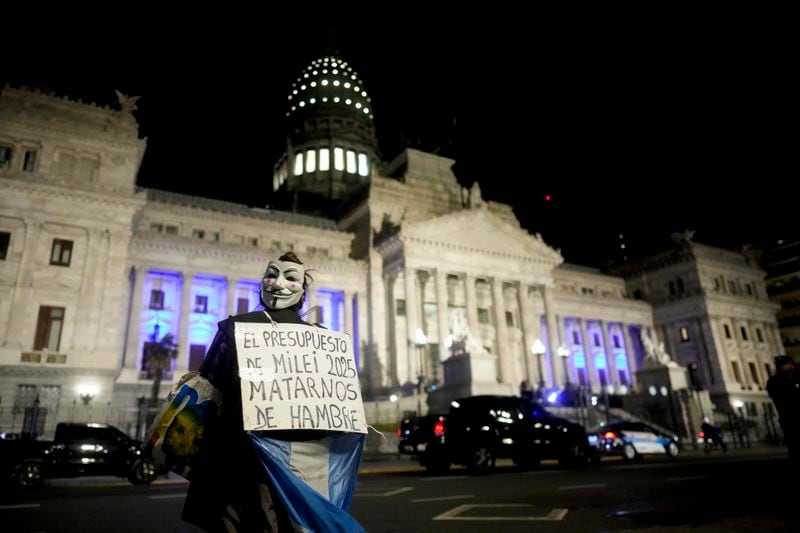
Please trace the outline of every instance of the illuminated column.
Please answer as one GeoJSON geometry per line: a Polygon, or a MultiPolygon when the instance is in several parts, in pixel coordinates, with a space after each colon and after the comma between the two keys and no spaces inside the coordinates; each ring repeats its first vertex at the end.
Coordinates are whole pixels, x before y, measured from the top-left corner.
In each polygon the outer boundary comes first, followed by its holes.
{"type": "Polygon", "coordinates": [[[125,368],[136,370],[138,369],[137,365],[139,358],[138,350],[140,330],[142,302],[144,298],[143,290],[144,282],[147,272],[147,268],[143,265],[132,265],[134,280],[131,311],[128,327],[128,339],[125,356],[125,368]]]}
{"type": "Polygon", "coordinates": [[[416,291],[416,270],[406,265],[404,273],[406,304],[406,318],[407,328],[406,337],[407,380],[414,383],[418,374],[419,376],[422,370],[419,366],[418,357],[415,357],[416,350],[413,346],[412,341],[415,330],[419,327],[418,314],[418,307],[416,291]]]}
{"type": "Polygon", "coordinates": [[[589,337],[586,319],[580,318],[580,322],[585,363],[585,369],[587,377],[587,385],[591,391],[595,372],[594,365],[594,360],[589,337]]]}
{"type": "Polygon", "coordinates": [[[524,282],[518,281],[518,292],[517,290],[520,312],[520,323],[523,335],[523,355],[525,378],[531,386],[534,382],[532,379],[530,367],[530,359],[531,349],[534,339],[538,337],[538,330],[539,316],[535,313],[529,294],[528,287],[524,282]]]}
{"type": "Polygon", "coordinates": [[[607,370],[608,372],[608,384],[613,385],[619,385],[619,379],[614,354],[611,345],[608,332],[609,324],[603,321],[599,321],[599,324],[602,331],[605,350],[607,370]]]}
{"type": "Polygon", "coordinates": [[[384,276],[386,303],[386,311],[388,362],[388,382],[390,386],[398,386],[400,383],[398,375],[398,354],[395,323],[396,325],[396,304],[394,294],[394,290],[396,279],[396,274],[388,274],[384,276]]]}
{"type": "Polygon", "coordinates": [[[223,318],[227,318],[229,316],[237,314],[237,301],[236,297],[237,287],[237,278],[228,276],[230,277],[226,277],[227,295],[227,305],[225,315],[223,318]]]}
{"type": "Polygon", "coordinates": [[[367,333],[368,327],[368,317],[367,298],[365,292],[358,291],[354,294],[354,298],[356,309],[355,317],[356,321],[354,328],[353,342],[359,348],[359,372],[363,371],[368,354],[364,353],[369,349],[368,344],[368,337],[367,333]]]}
{"type": "Polygon", "coordinates": [[[563,380],[561,374],[560,366],[555,360],[557,357],[557,349],[559,345],[559,331],[557,325],[557,320],[554,311],[554,305],[552,289],[542,284],[543,299],[544,303],[548,334],[550,362],[550,367],[552,374],[552,380],[551,385],[559,385],[563,380]]]}
{"type": "Polygon", "coordinates": [[[307,295],[306,305],[307,305],[309,310],[314,310],[309,313],[305,319],[305,321],[310,323],[315,324],[319,322],[319,312],[315,308],[317,304],[316,289],[309,286],[306,291],[307,295]]]}
{"type": "Polygon", "coordinates": [[[176,370],[180,373],[186,372],[188,368],[188,364],[190,348],[189,344],[189,320],[192,309],[191,304],[192,284],[194,273],[190,271],[181,272],[182,280],[181,290],[182,298],[179,326],[179,348],[181,353],[176,362],[176,370]]]}
{"type": "Polygon", "coordinates": [[[511,363],[508,342],[508,331],[505,314],[505,304],[503,292],[503,281],[495,276],[492,280],[493,308],[494,306],[496,329],[497,351],[499,374],[498,378],[501,383],[509,383],[514,384],[514,379],[511,373],[511,363]]]}
{"type": "MultiPolygon", "coordinates": [[[[34,270],[34,258],[40,241],[42,222],[25,217],[26,229],[22,255],[16,279],[11,298],[11,305],[9,311],[8,328],[5,334],[5,340],[4,344],[16,348],[23,348],[23,335],[26,331],[26,320],[29,315],[28,310],[31,304],[32,282],[34,270]]],[[[32,344],[27,344],[24,349],[32,348],[32,344]]],[[[38,313],[38,309],[31,311],[38,313]]],[[[31,338],[35,333],[31,331],[31,338]]]]}
{"type": "Polygon", "coordinates": [[[344,291],[343,301],[344,313],[344,332],[349,334],[353,337],[353,293],[350,291],[344,291]]]}
{"type": "Polygon", "coordinates": [[[440,361],[446,359],[449,355],[449,350],[446,344],[446,340],[450,335],[448,316],[447,273],[441,269],[437,269],[436,274],[436,290],[439,348],[439,357],[440,361]]]}
{"type": "Polygon", "coordinates": [[[628,368],[628,374],[629,380],[632,386],[634,385],[635,375],[634,371],[637,370],[634,366],[633,345],[630,336],[629,328],[628,324],[622,323],[621,325],[625,346],[625,351],[628,368]]]}
{"type": "Polygon", "coordinates": [[[470,274],[464,274],[465,294],[467,317],[470,334],[476,339],[482,341],[482,337],[480,333],[480,327],[477,312],[477,299],[475,285],[475,277],[470,274]]]}

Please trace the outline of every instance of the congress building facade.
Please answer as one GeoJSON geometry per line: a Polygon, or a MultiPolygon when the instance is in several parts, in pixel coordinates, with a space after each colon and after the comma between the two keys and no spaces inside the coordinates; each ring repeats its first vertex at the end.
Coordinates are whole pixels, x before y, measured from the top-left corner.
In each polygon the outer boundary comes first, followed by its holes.
{"type": "Polygon", "coordinates": [[[776,306],[767,300],[762,271],[734,253],[681,240],[674,250],[611,275],[570,264],[540,236],[522,229],[510,206],[483,199],[478,183],[466,190],[452,173],[453,160],[409,148],[387,163],[378,156],[369,92],[348,64],[333,56],[314,60],[299,76],[289,95],[287,151],[274,166],[273,184],[286,209],[267,209],[137,187],[136,178],[146,147],[133,114],[136,100],[120,94],[118,110],[7,85],[0,94],[0,432],[19,432],[37,425],[38,433],[51,433],[57,421],[92,420],[111,423],[131,432],[154,380],[146,356],[148,344],[173,334],[180,352],[161,388],[162,398],[177,377],[198,367],[223,317],[257,308],[260,278],[268,261],[291,249],[315,272],[307,305],[310,320],[353,335],[365,399],[379,399],[447,387],[444,361],[453,356],[454,325],[467,332],[489,366],[472,376],[470,391],[519,394],[521,382],[556,389],[570,383],[622,395],[632,393],[643,357],[642,333],[663,341],[674,360],[693,369],[696,386],[706,388],[720,410],[745,406],[744,415],[759,420],[770,406],[763,388],[773,355],[784,352],[775,322],[776,306]]]}

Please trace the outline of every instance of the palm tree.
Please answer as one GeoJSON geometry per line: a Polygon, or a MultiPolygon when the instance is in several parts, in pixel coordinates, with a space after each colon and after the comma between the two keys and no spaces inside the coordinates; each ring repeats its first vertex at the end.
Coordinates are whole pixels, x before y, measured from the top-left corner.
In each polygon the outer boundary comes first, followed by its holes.
{"type": "Polygon", "coordinates": [[[150,402],[152,407],[157,407],[160,387],[163,377],[164,370],[171,368],[171,361],[177,357],[178,353],[178,345],[174,340],[172,333],[167,333],[161,340],[150,343],[148,351],[148,357],[149,367],[154,376],[150,402]]]}

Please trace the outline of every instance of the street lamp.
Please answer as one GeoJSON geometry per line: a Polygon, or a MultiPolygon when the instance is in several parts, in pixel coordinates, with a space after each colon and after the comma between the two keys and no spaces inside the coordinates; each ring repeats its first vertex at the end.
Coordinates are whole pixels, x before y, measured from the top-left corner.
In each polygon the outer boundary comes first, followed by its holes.
{"type": "Polygon", "coordinates": [[[425,378],[424,367],[424,348],[427,344],[427,338],[422,329],[421,328],[417,328],[414,333],[413,342],[419,353],[419,370],[417,378],[417,398],[418,416],[421,416],[421,395],[423,391],[425,378]]]}
{"type": "Polygon", "coordinates": [[[543,390],[545,385],[543,377],[543,373],[542,368],[541,359],[544,354],[546,350],[544,345],[541,340],[537,338],[532,344],[531,351],[536,356],[537,360],[537,366],[539,378],[539,391],[543,390]]]}
{"type": "Polygon", "coordinates": [[[567,358],[571,355],[569,350],[566,346],[562,345],[557,348],[557,353],[560,357],[562,361],[565,379],[565,388],[569,388],[570,384],[569,374],[567,362],[567,358]]]}

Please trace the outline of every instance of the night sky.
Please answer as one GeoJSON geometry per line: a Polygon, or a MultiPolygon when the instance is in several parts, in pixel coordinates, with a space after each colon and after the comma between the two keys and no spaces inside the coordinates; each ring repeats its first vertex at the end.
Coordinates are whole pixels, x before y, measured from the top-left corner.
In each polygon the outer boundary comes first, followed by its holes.
{"type": "Polygon", "coordinates": [[[380,150],[389,160],[406,144],[457,159],[456,175],[463,186],[478,180],[485,199],[511,203],[524,228],[539,233],[569,261],[599,267],[618,253],[621,232],[632,256],[669,243],[669,233],[695,228],[695,241],[731,247],[797,236],[796,196],[788,193],[797,180],[797,164],[788,158],[798,111],[788,46],[779,31],[698,21],[689,24],[577,24],[570,20],[532,20],[511,16],[456,24],[452,18],[388,17],[379,26],[350,15],[347,23],[336,17],[297,26],[298,17],[266,12],[257,16],[204,14],[201,24],[190,18],[145,18],[146,27],[107,27],[83,33],[68,26],[39,28],[58,53],[42,53],[19,44],[28,38],[23,28],[0,32],[0,46],[9,52],[0,66],[0,82],[46,88],[75,99],[115,104],[114,88],[141,97],[135,113],[148,143],[138,185],[262,206],[270,204],[272,167],[285,148],[285,103],[291,82],[309,62],[333,49],[358,72],[371,96],[380,150]]]}

